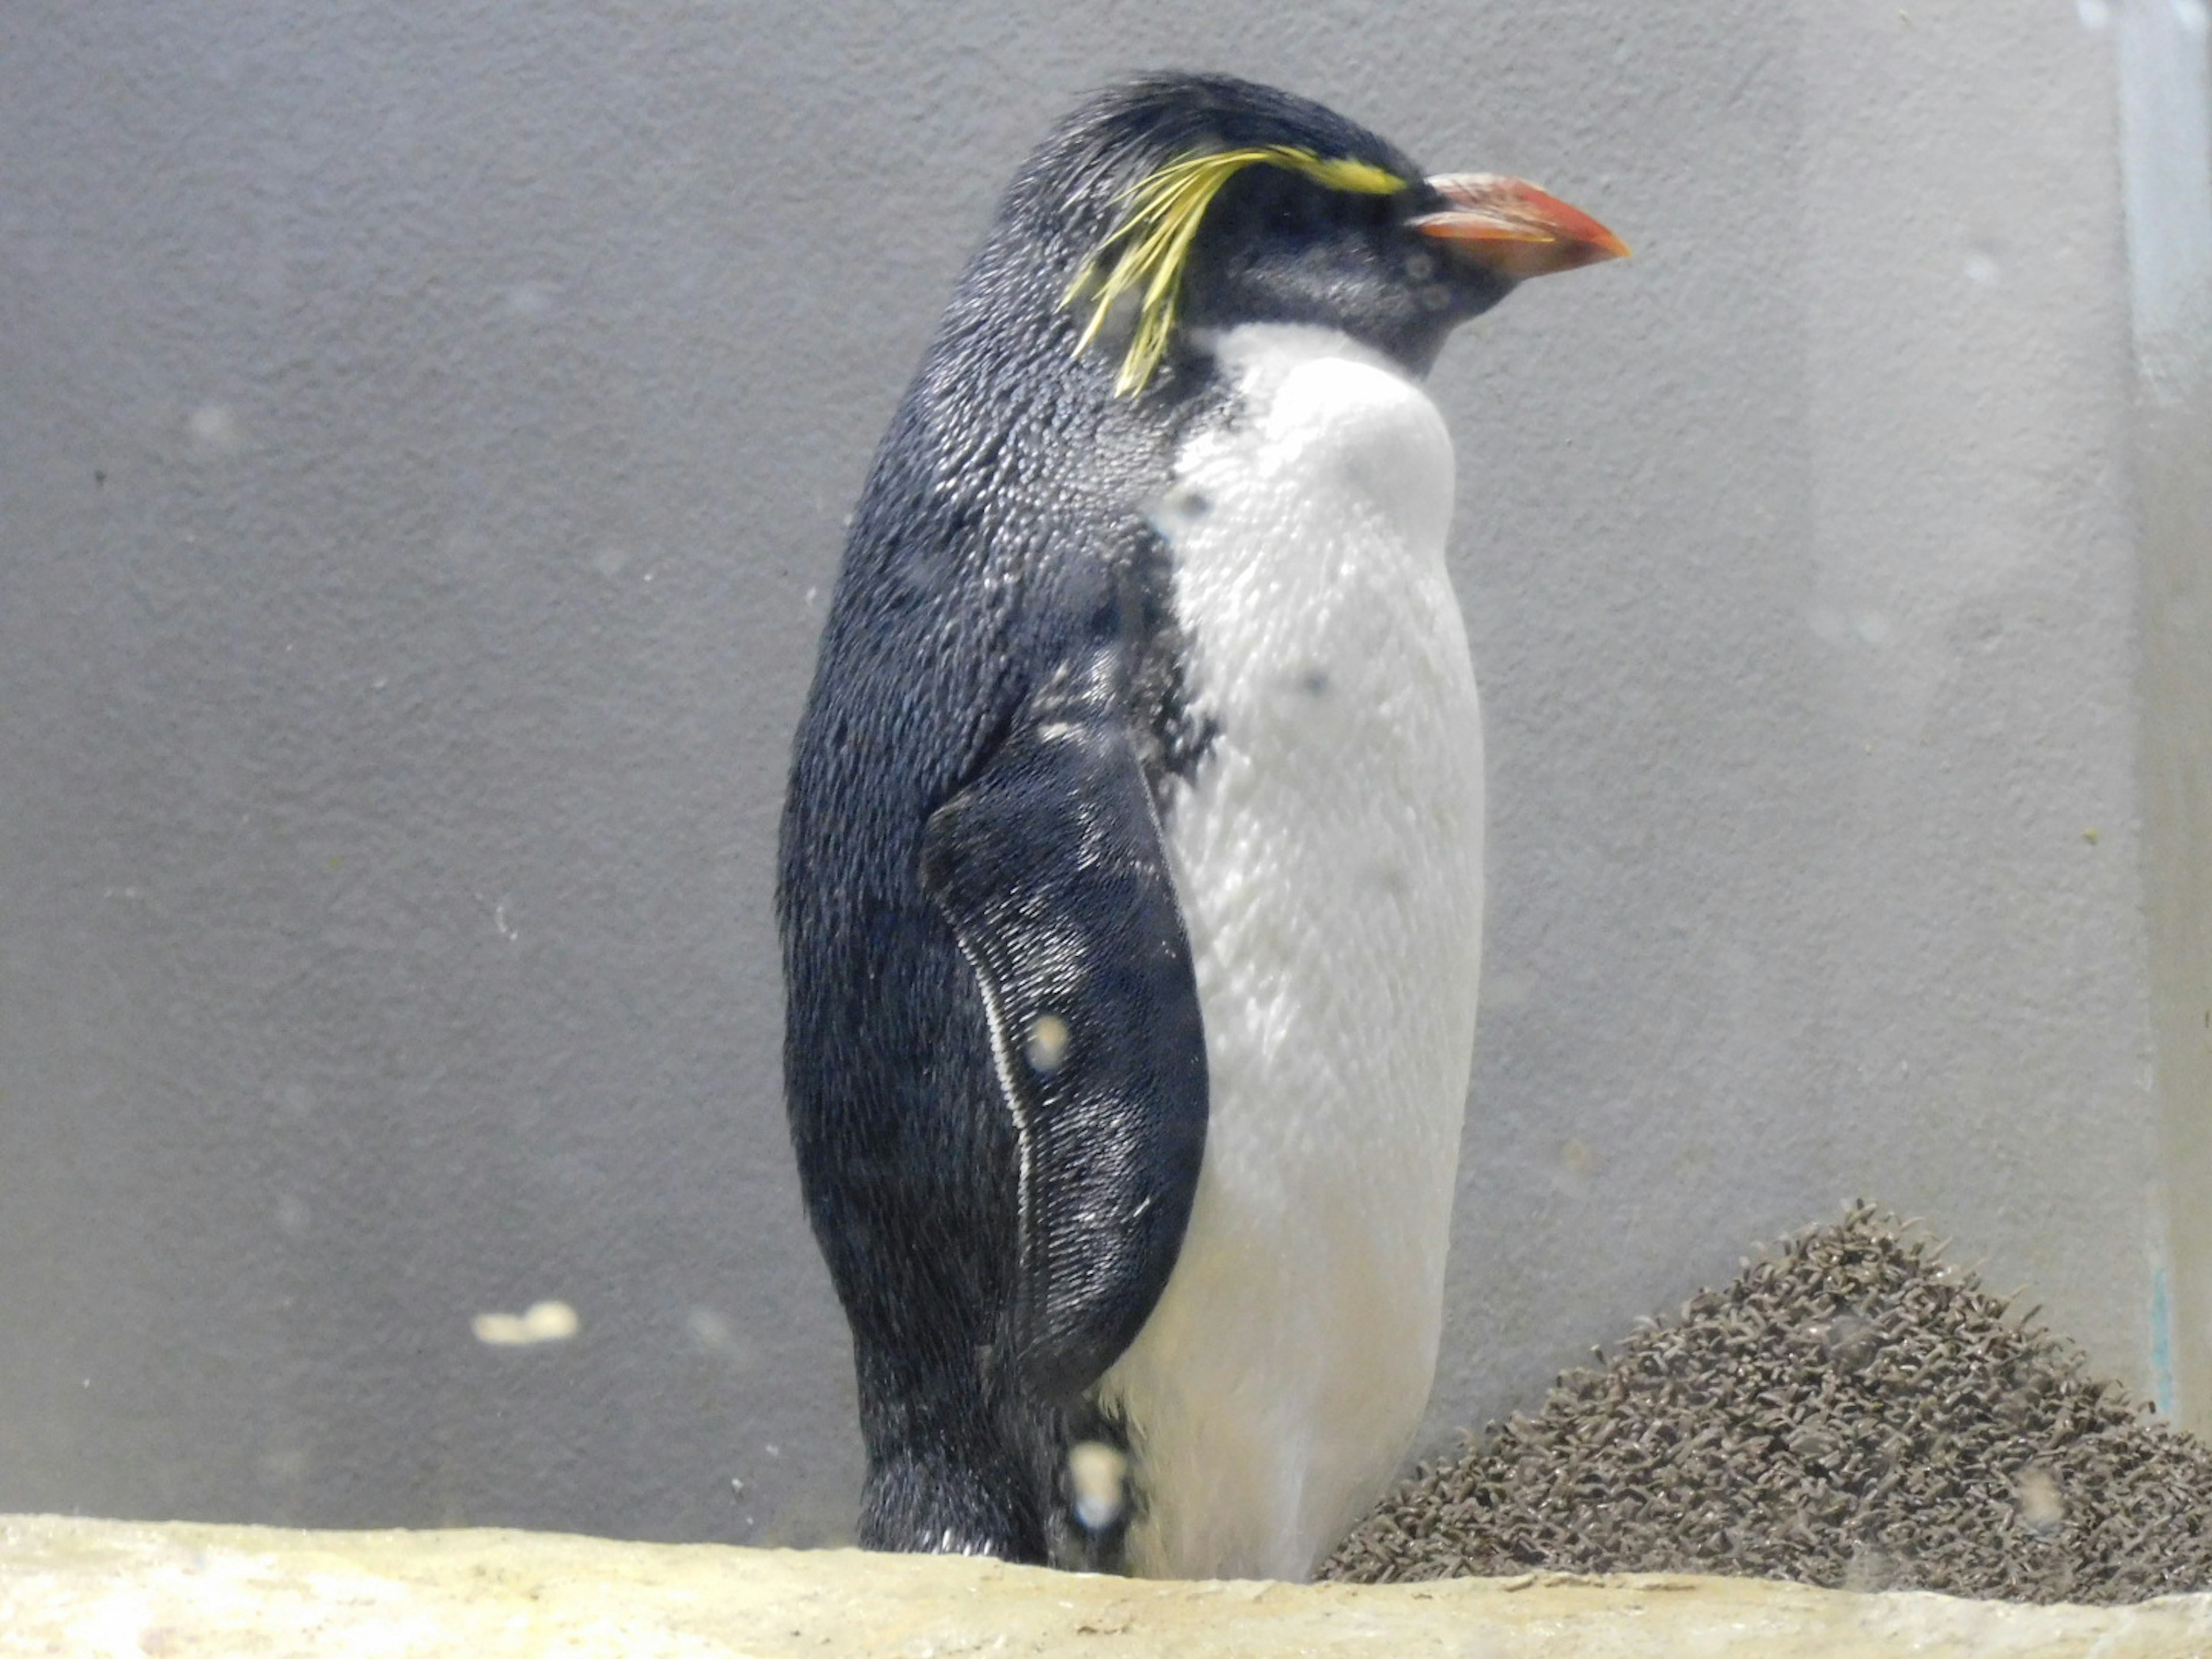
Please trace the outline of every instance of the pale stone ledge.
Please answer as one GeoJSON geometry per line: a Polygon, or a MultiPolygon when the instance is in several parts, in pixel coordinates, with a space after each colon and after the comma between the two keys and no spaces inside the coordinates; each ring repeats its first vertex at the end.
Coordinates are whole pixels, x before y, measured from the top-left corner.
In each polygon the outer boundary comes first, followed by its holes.
{"type": "Polygon", "coordinates": [[[1229,1659],[1229,1656],[1480,1656],[1482,1659],[1625,1659],[1692,1654],[1702,1659],[2022,1659],[2096,1653],[2102,1659],[2200,1659],[2212,1652],[2212,1595],[2109,1609],[1973,1602],[1923,1594],[1859,1595],[1773,1583],[1659,1575],[1583,1580],[1547,1576],[1405,1587],[1153,1583],[1063,1575],[977,1560],[646,1545],[502,1531],[337,1533],[26,1516],[0,1519],[0,1655],[203,1656],[623,1656],[624,1659],[735,1656],[1084,1656],[1085,1659],[1229,1659]]]}

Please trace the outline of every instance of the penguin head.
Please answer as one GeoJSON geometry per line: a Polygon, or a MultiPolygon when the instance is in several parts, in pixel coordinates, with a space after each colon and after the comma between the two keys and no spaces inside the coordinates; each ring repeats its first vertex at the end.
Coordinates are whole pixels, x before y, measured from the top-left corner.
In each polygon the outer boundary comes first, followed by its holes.
{"type": "Polygon", "coordinates": [[[1004,215],[1066,276],[1058,307],[1073,319],[1077,354],[1099,356],[1109,368],[1116,396],[1141,395],[1160,369],[1203,350],[1211,337],[1241,324],[1273,322],[1333,327],[1425,374],[1453,327],[1493,307],[1522,280],[1625,255],[1628,250],[1603,225],[1522,180],[1477,173],[1428,177],[1387,141],[1315,102],[1228,76],[1172,74],[1144,77],[1098,96],[1049,139],[1017,182],[1004,215]]]}

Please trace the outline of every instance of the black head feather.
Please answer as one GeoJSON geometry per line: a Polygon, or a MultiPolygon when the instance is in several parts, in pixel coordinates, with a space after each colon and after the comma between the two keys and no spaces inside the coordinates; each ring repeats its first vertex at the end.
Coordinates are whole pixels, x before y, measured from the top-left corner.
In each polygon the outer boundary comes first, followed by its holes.
{"type": "MultiPolygon", "coordinates": [[[[1261,164],[1239,169],[1206,207],[1183,270],[1177,325],[1159,381],[1165,399],[1189,384],[1208,333],[1242,323],[1274,321],[1331,326],[1425,372],[1453,326],[1503,299],[1513,282],[1477,264],[1446,258],[1410,222],[1442,204],[1414,161],[1380,136],[1310,100],[1225,76],[1176,73],[1146,76],[1098,94],[1073,112],[1032,155],[1004,197],[993,232],[963,279],[940,339],[972,370],[972,351],[987,337],[1041,368],[1030,354],[1042,348],[1074,359],[1090,315],[1068,293],[1127,220],[1132,193],[1165,167],[1194,156],[1257,150],[1295,151],[1326,162],[1356,162],[1403,185],[1387,193],[1335,187],[1294,167],[1261,164]]],[[[1115,384],[1135,317],[1119,318],[1083,356],[1085,380],[1115,384]]]]}

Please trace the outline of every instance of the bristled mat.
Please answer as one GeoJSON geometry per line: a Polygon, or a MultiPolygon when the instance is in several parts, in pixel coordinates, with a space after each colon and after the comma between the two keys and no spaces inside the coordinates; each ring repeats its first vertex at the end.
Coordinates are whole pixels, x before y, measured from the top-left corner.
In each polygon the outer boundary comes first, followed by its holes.
{"type": "Polygon", "coordinates": [[[1920,1589],[2039,1601],[2118,1602],[2212,1587],[2212,1448],[2159,1419],[2118,1384],[2088,1376],[2080,1352],[1942,1260],[1934,1240],[1862,1202],[1837,1224],[1810,1229],[1753,1261],[1723,1290],[1700,1292],[1672,1320],[1649,1322],[1590,1368],[1564,1374],[1536,1414],[1515,1419],[1394,1491],[1324,1565],[1321,1577],[1373,1583],[1529,1571],[1692,1571],[1784,1578],[1832,1587],[1920,1589]]]}

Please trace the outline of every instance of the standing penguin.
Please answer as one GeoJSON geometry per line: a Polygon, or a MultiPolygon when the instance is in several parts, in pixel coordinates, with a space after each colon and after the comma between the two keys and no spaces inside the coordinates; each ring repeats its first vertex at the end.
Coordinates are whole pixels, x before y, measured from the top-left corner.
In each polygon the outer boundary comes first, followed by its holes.
{"type": "Polygon", "coordinates": [[[1421,1418],[1434,1373],[1458,1138],[1470,1070],[1482,920],[1483,763],[1475,680],[1443,554],[1454,487],[1449,437],[1419,383],[1453,326],[1492,307],[1520,280],[1624,254],[1602,226],[1525,183],[1486,174],[1428,178],[1378,137],[1310,101],[1231,78],[1166,73],[1100,94],[1052,134],[1016,178],[884,441],[852,526],[794,752],[779,868],[790,1121],[809,1213],[852,1328],[867,1463],[861,1543],[1189,1576],[1304,1577],[1391,1477],[1421,1418]]]}

